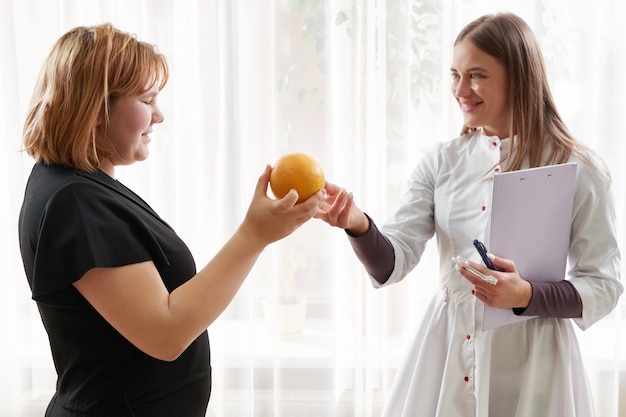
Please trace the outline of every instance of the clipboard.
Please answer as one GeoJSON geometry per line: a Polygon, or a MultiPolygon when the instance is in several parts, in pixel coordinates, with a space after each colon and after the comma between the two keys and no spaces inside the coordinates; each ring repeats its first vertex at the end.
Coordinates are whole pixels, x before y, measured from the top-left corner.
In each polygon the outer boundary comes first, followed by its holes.
{"type": "MultiPolygon", "coordinates": [[[[577,164],[573,163],[562,164],[494,174],[491,220],[487,245],[490,252],[497,256],[513,260],[521,276],[532,280],[559,281],[565,278],[572,217],[577,164]]],[[[508,324],[525,320],[533,317],[515,315],[512,310],[492,307],[485,305],[483,319],[483,330],[487,330],[508,324]]]]}

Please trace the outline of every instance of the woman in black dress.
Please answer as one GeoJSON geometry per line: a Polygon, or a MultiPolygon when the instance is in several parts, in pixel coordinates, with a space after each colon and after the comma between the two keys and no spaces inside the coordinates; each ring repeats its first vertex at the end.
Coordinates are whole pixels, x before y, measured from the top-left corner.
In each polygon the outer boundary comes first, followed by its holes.
{"type": "Polygon", "coordinates": [[[25,124],[24,148],[36,161],[28,181],[19,222],[21,252],[28,280],[47,332],[58,377],[56,391],[45,416],[56,417],[175,416],[198,417],[206,414],[211,387],[210,352],[206,328],[217,318],[233,298],[263,249],[269,244],[288,235],[317,212],[321,202],[322,191],[298,205],[295,190],[280,200],[270,199],[266,194],[270,170],[268,166],[260,177],[247,214],[232,237],[208,264],[198,272],[190,251],[172,228],[142,199],[115,179],[115,167],[146,159],[153,125],[165,120],[156,99],[169,78],[166,58],[153,46],[107,24],[91,27],[78,27],[63,35],[54,45],[44,65],[25,124]]]}

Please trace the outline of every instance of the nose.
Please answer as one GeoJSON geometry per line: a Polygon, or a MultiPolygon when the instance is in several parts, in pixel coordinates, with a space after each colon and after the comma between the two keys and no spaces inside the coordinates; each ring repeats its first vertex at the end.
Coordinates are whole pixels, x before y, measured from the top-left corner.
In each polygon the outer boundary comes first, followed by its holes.
{"type": "Polygon", "coordinates": [[[159,107],[155,107],[153,112],[152,119],[153,123],[162,123],[164,120],[164,115],[160,108],[159,107]]]}
{"type": "Polygon", "coordinates": [[[452,88],[452,92],[455,97],[463,97],[469,95],[471,91],[471,84],[469,78],[464,76],[460,76],[453,81],[452,88]]]}

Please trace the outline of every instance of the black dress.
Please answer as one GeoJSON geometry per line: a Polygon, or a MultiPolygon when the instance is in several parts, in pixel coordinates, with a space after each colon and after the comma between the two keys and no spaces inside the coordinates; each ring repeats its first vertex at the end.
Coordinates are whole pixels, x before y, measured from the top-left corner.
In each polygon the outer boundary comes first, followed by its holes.
{"type": "Polygon", "coordinates": [[[140,351],[106,322],[72,285],[93,267],[115,267],[151,260],[156,266],[166,287],[170,292],[195,275],[196,267],[189,249],[170,227],[136,194],[101,171],[91,174],[67,167],[35,164],[27,184],[19,221],[19,238],[26,275],[47,332],[58,377],[56,391],[46,413],[48,417],[182,416],[187,417],[205,416],[211,388],[210,352],[207,331],[203,332],[178,359],[169,363],[156,359],[140,351]]]}

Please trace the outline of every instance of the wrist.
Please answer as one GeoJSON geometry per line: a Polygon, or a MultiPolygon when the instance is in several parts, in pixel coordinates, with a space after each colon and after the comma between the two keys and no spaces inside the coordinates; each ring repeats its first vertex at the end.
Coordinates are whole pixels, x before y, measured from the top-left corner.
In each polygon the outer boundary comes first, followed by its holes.
{"type": "Polygon", "coordinates": [[[245,219],[239,226],[232,237],[240,241],[251,250],[256,251],[261,251],[272,242],[266,238],[260,229],[252,222],[248,221],[245,219]]]}
{"type": "Polygon", "coordinates": [[[370,228],[370,221],[368,217],[361,211],[359,218],[360,217],[359,221],[354,225],[347,228],[345,230],[348,234],[354,237],[362,236],[368,232],[370,228]]]}
{"type": "Polygon", "coordinates": [[[528,281],[523,279],[524,287],[522,295],[520,308],[527,308],[530,304],[532,298],[533,292],[532,284],[528,281]]]}

